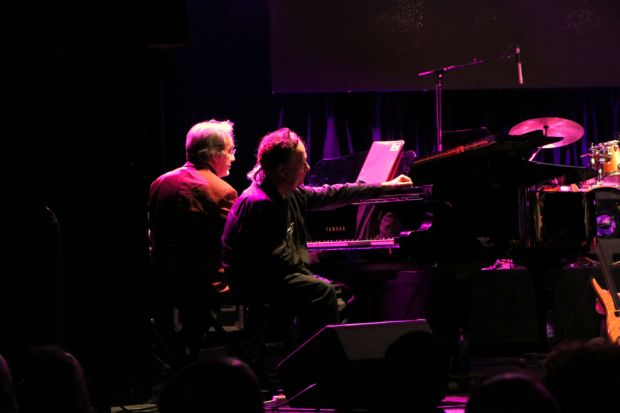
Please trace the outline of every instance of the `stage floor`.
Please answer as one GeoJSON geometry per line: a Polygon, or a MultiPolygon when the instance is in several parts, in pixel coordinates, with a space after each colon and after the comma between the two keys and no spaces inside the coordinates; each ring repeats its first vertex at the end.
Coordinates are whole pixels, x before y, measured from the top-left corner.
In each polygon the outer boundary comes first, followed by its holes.
{"type": "MultiPolygon", "coordinates": [[[[449,396],[440,407],[446,412],[463,412],[469,396],[483,381],[498,374],[512,372],[541,377],[543,360],[549,348],[555,343],[567,340],[589,339],[599,335],[602,317],[594,309],[595,295],[588,280],[599,271],[594,267],[577,267],[554,271],[549,278],[552,283],[546,283],[547,301],[546,306],[547,326],[546,337],[541,338],[540,313],[534,292],[535,276],[522,268],[482,271],[466,281],[466,285],[446,272],[431,272],[405,271],[368,289],[373,294],[361,295],[359,303],[371,303],[361,313],[374,321],[383,320],[428,318],[434,321],[437,332],[452,331],[443,327],[452,325],[451,317],[458,317],[467,326],[468,368],[455,369],[451,377],[449,396]],[[454,304],[452,290],[460,296],[460,303],[465,303],[464,307],[454,304]],[[400,302],[394,298],[406,293],[406,297],[416,297],[416,302],[410,299],[400,302]]],[[[335,411],[328,406],[307,408],[291,407],[272,397],[281,392],[275,366],[291,352],[282,342],[275,340],[267,345],[263,383],[266,410],[294,412],[319,411],[335,411]]],[[[156,412],[155,397],[147,403],[112,407],[112,411],[156,412]]],[[[620,266],[613,265],[614,276],[619,276],[620,266]]],[[[225,350],[217,347],[204,350],[208,353],[225,350]]],[[[354,324],[362,320],[351,320],[354,324]]],[[[454,342],[456,347],[463,343],[454,342]]]]}

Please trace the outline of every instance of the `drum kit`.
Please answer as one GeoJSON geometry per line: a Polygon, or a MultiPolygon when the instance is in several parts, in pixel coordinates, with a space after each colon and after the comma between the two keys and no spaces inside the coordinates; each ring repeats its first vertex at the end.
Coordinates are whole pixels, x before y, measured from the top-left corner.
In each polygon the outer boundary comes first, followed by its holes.
{"type": "MultiPolygon", "coordinates": [[[[592,237],[611,239],[615,246],[610,248],[617,250],[620,242],[620,133],[618,139],[591,145],[589,152],[581,156],[590,158],[590,166],[597,174],[591,173],[592,178],[573,185],[555,185],[550,186],[542,185],[531,192],[530,206],[532,210],[534,234],[532,244],[538,246],[544,246],[547,242],[557,247],[557,234],[572,234],[562,241],[573,247],[584,245],[591,245],[592,237]]],[[[547,117],[527,120],[516,125],[509,131],[510,135],[519,136],[540,130],[545,137],[556,137],[558,141],[540,146],[530,159],[530,162],[541,149],[556,148],[571,144],[582,138],[585,130],[578,123],[562,118],[547,117]]]]}
{"type": "MultiPolygon", "coordinates": [[[[519,123],[510,129],[509,135],[516,136],[527,134],[531,132],[540,131],[546,137],[552,137],[561,138],[561,140],[539,147],[530,159],[531,162],[541,149],[545,149],[562,147],[573,143],[581,139],[584,134],[584,130],[582,126],[575,122],[570,120],[556,117],[544,117],[540,118],[530,119],[519,123]]],[[[590,157],[590,165],[597,173],[596,178],[592,181],[583,183],[582,187],[590,189],[602,186],[620,187],[620,139],[591,145],[589,152],[581,157],[590,157]]]]}
{"type": "Polygon", "coordinates": [[[597,183],[612,186],[620,186],[620,140],[614,140],[593,145],[593,143],[590,149],[591,164],[597,172],[597,183]]]}

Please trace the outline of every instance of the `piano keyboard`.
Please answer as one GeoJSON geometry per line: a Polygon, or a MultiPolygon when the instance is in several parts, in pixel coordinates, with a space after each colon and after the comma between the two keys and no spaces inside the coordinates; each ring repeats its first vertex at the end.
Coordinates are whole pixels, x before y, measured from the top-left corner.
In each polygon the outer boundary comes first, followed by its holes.
{"type": "Polygon", "coordinates": [[[309,251],[330,250],[361,249],[380,249],[399,248],[399,245],[395,238],[382,238],[384,239],[340,240],[318,241],[310,241],[306,243],[309,251]]]}

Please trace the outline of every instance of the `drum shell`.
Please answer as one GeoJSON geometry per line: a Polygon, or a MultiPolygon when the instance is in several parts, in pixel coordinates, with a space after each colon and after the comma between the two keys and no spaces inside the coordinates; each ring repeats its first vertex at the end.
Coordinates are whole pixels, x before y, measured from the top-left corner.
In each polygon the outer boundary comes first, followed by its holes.
{"type": "Polygon", "coordinates": [[[598,144],[596,148],[598,152],[611,158],[602,164],[602,170],[604,176],[616,175],[620,174],[620,140],[612,140],[614,141],[605,142],[598,144]]]}
{"type": "Polygon", "coordinates": [[[587,192],[534,191],[529,193],[529,205],[531,230],[529,243],[530,247],[550,248],[566,248],[587,251],[591,248],[592,241],[595,236],[595,214],[591,194],[587,192]]]}

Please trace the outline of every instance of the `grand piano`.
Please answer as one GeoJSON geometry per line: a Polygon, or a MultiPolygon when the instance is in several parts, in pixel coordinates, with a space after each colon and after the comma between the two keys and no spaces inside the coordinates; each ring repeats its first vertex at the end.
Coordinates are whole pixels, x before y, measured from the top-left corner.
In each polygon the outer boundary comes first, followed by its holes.
{"type": "MultiPolygon", "coordinates": [[[[435,198],[449,201],[465,218],[478,238],[482,240],[497,258],[505,258],[528,253],[532,250],[547,246],[536,240],[536,235],[546,223],[534,215],[539,201],[537,197],[540,188],[547,186],[559,188],[577,184],[595,176],[596,172],[588,168],[550,164],[529,160],[531,153],[542,146],[559,142],[563,138],[545,137],[540,131],[517,136],[508,135],[500,136],[494,135],[435,154],[414,161],[410,172],[418,183],[433,183],[435,198]]],[[[566,248],[566,253],[581,253],[567,248],[581,244],[581,239],[572,244],[558,245],[566,248]]],[[[584,209],[575,213],[579,216],[588,212],[584,209]]],[[[577,194],[578,199],[585,198],[585,194],[577,194]]],[[[578,218],[576,224],[584,220],[578,218]]]]}
{"type": "MultiPolygon", "coordinates": [[[[342,210],[311,213],[307,221],[309,251],[317,253],[329,251],[360,256],[384,256],[384,252],[369,250],[386,250],[390,260],[402,260],[449,261],[455,259],[492,259],[505,258],[519,248],[535,247],[530,195],[533,186],[552,181],[558,185],[568,185],[587,180],[596,174],[591,169],[530,161],[528,157],[535,148],[561,139],[546,137],[539,133],[531,133],[526,136],[505,136],[491,135],[424,157],[417,157],[413,151],[405,151],[392,175],[406,173],[413,179],[415,186],[409,191],[380,199],[373,199],[342,210]]],[[[355,181],[368,153],[362,152],[334,160],[320,160],[308,176],[308,185],[320,185],[355,181]]]]}

